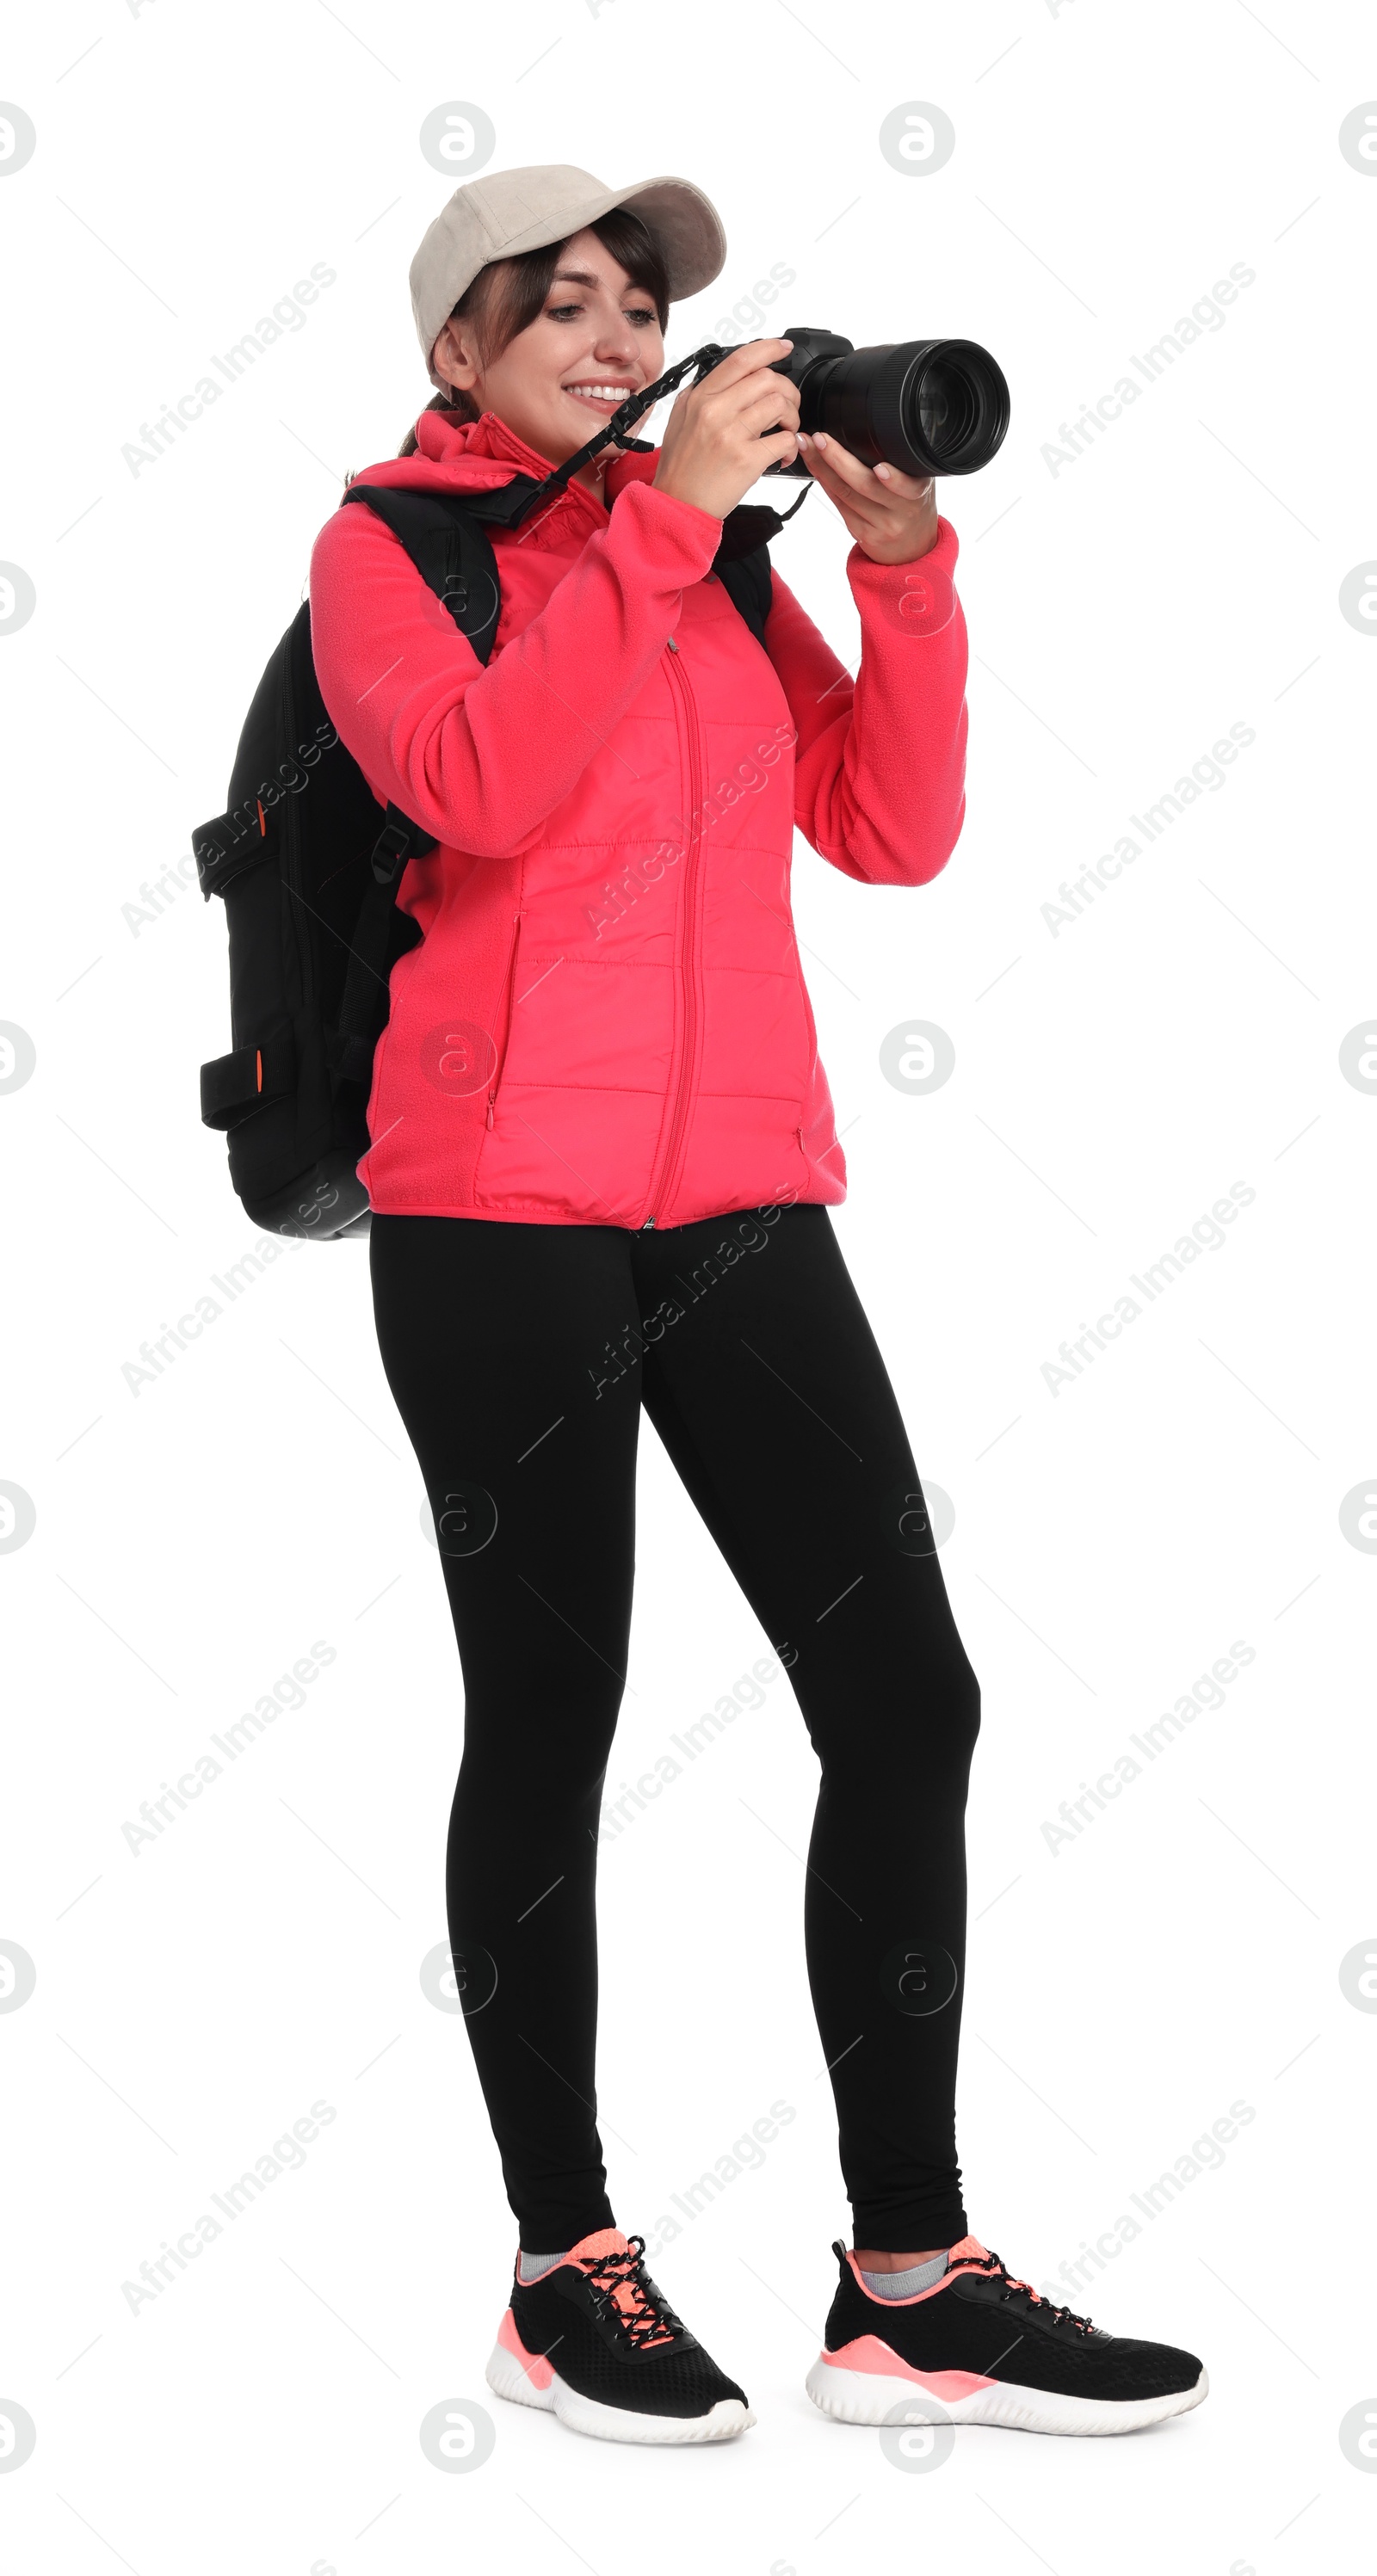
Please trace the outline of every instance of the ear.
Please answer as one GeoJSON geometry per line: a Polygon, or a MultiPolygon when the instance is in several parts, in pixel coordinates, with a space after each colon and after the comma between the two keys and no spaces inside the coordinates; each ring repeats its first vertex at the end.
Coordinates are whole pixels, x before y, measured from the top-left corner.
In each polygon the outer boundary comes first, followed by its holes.
{"type": "Polygon", "coordinates": [[[436,373],[456,389],[472,393],[478,386],[480,375],[479,367],[468,354],[463,340],[451,319],[446,321],[434,344],[432,358],[436,373]]]}

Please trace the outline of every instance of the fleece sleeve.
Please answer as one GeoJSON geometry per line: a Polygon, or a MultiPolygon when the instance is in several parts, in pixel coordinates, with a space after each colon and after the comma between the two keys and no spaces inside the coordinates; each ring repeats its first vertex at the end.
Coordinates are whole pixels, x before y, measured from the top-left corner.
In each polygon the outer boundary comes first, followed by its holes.
{"type": "Polygon", "coordinates": [[[649,486],[634,483],[620,494],[607,526],[592,537],[538,614],[483,667],[391,531],[363,506],[344,507],[321,531],[311,557],[312,649],[321,690],[332,723],[380,799],[395,803],[441,843],[482,857],[513,852],[529,842],[572,787],[647,680],[679,618],[682,589],[706,575],[720,540],[721,521],[649,486]]]}
{"type": "Polygon", "coordinates": [[[846,566],[862,623],[862,658],[855,682],[777,575],[765,639],[797,726],[794,823],[817,852],[840,870],[862,881],[886,884],[923,884],[942,870],[956,843],[964,817],[966,628],[953,580],[958,548],[952,525],[940,518],[938,542],[912,563],[881,566],[854,545],[846,566]]]}

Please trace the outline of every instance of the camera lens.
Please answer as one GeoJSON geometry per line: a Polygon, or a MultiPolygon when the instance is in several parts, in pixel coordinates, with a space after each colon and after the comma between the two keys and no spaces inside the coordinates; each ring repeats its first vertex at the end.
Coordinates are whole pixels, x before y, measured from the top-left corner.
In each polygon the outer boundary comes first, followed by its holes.
{"type": "Polygon", "coordinates": [[[1010,400],[1006,379],[990,354],[973,342],[935,339],[849,350],[827,333],[788,334],[809,345],[780,369],[793,373],[801,388],[801,427],[834,435],[865,464],[885,462],[910,475],[971,473],[989,462],[1001,446],[1009,424],[1010,400]]]}
{"type": "Polygon", "coordinates": [[[991,356],[975,344],[962,342],[916,343],[891,355],[910,359],[898,400],[905,439],[920,461],[918,469],[948,474],[971,472],[991,461],[1009,426],[1008,386],[991,356]]]}
{"type": "Polygon", "coordinates": [[[915,392],[919,431],[924,443],[936,458],[960,447],[968,437],[975,420],[975,401],[969,381],[948,365],[936,360],[922,371],[915,392]]]}

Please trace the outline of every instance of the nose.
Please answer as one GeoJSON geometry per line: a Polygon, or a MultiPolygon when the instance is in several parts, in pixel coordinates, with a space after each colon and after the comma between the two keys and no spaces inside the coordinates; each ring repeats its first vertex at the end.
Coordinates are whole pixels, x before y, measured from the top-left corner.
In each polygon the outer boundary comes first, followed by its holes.
{"type": "Polygon", "coordinates": [[[624,315],[620,311],[606,322],[596,341],[594,355],[598,361],[623,374],[638,375],[642,372],[637,335],[624,315]]]}

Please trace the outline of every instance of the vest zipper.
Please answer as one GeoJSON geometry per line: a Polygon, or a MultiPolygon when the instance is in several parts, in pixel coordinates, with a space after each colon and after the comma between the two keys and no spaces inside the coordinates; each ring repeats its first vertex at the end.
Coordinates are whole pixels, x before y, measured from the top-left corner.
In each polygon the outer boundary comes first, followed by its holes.
{"type": "MultiPolygon", "coordinates": [[[[649,1193],[653,1205],[659,1196],[667,1203],[672,1193],[685,1125],[697,1032],[696,957],[696,915],[698,868],[702,836],[698,725],[695,699],[678,648],[671,637],[669,667],[680,696],[688,736],[689,808],[689,833],[683,897],[685,924],[683,955],[683,1037],[674,1107],[665,1149],[649,1193]]],[[[650,1215],[639,1230],[654,1230],[659,1213],[650,1215]]]]}
{"type": "Polygon", "coordinates": [[[519,910],[514,916],[511,943],[504,986],[502,1030],[500,1044],[496,1049],[487,1102],[486,1125],[489,1130],[493,1129],[495,1105],[509,1041],[513,1004],[513,993],[520,915],[519,910]]]}

